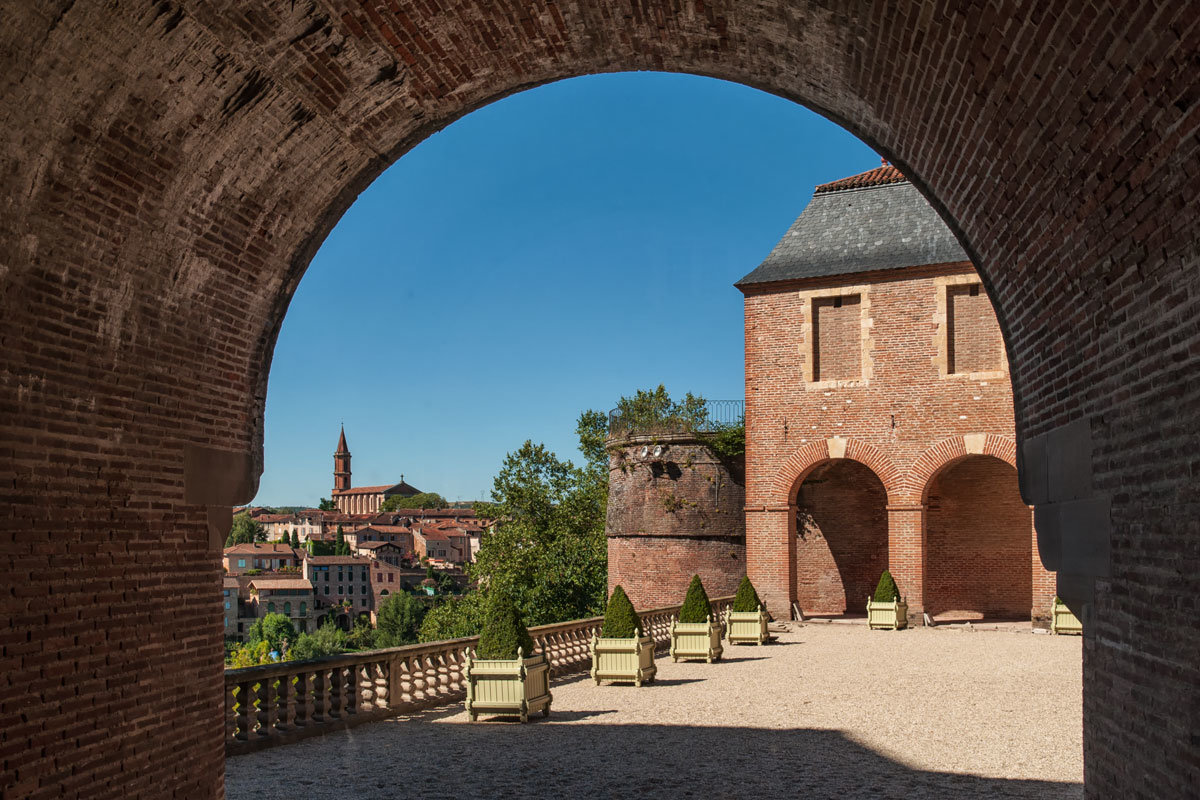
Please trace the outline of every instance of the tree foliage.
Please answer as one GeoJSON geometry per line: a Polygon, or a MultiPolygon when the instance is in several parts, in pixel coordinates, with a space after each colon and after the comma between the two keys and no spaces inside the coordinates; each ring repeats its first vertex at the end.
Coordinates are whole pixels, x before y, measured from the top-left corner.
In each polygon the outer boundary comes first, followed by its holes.
{"type": "Polygon", "coordinates": [[[350,547],[345,538],[343,527],[339,524],[336,530],[336,541],[334,547],[334,555],[339,556],[346,556],[351,555],[350,547]]]}
{"type": "Polygon", "coordinates": [[[419,641],[426,642],[462,638],[478,635],[482,631],[485,609],[485,596],[478,591],[460,597],[450,598],[438,604],[428,611],[422,622],[419,633],[419,641]]]}
{"type": "Polygon", "coordinates": [[[711,614],[711,605],[699,575],[693,575],[685,596],[679,615],[679,623],[700,623],[707,622],[711,614]]]}
{"type": "Polygon", "coordinates": [[[336,504],[332,499],[320,498],[318,509],[322,511],[337,511],[336,504]]]}
{"type": "Polygon", "coordinates": [[[345,651],[347,647],[347,634],[335,625],[332,620],[327,620],[312,634],[300,634],[288,653],[288,660],[306,660],[339,654],[345,651]]]}
{"type": "Polygon", "coordinates": [[[735,597],[732,608],[733,612],[753,612],[758,610],[761,605],[761,601],[753,585],[748,576],[744,576],[740,584],[735,597]]]}
{"type": "Polygon", "coordinates": [[[297,638],[296,630],[287,616],[279,613],[269,613],[252,625],[247,637],[247,642],[252,645],[264,640],[268,643],[270,650],[283,654],[289,644],[294,644],[297,638]]]}
{"type": "Polygon", "coordinates": [[[231,650],[227,657],[226,662],[227,667],[235,669],[259,665],[273,662],[270,652],[270,645],[265,641],[261,640],[253,644],[247,644],[241,645],[231,650]]]}
{"type": "Polygon", "coordinates": [[[900,599],[900,594],[897,586],[889,570],[884,570],[878,583],[873,598],[875,602],[893,602],[900,599]]]}
{"type": "Polygon", "coordinates": [[[427,610],[425,605],[414,597],[406,593],[392,594],[383,602],[377,611],[377,626],[375,643],[377,647],[393,647],[415,643],[419,640],[419,634],[427,610]]]}
{"type": "Polygon", "coordinates": [[[620,423],[627,431],[635,433],[668,430],[680,430],[689,431],[702,429],[707,424],[708,416],[707,404],[703,397],[688,392],[680,403],[672,400],[664,385],[660,384],[655,390],[637,390],[634,395],[620,398],[616,409],[620,423]]]}
{"type": "Polygon", "coordinates": [[[617,585],[608,600],[600,635],[606,638],[631,638],[642,635],[642,624],[631,602],[622,587],[617,585]]]}
{"type": "Polygon", "coordinates": [[[522,656],[526,658],[534,654],[534,645],[517,607],[503,594],[493,592],[487,603],[484,623],[480,636],[477,652],[479,659],[517,659],[519,649],[522,656]]]}
{"type": "Polygon", "coordinates": [[[450,507],[448,501],[442,496],[435,492],[424,492],[409,496],[394,495],[385,499],[380,511],[388,512],[406,509],[441,509],[450,507]]]}
{"type": "Polygon", "coordinates": [[[291,533],[290,542],[290,546],[294,549],[300,549],[300,543],[298,533],[295,529],[291,533]]]}
{"type": "Polygon", "coordinates": [[[241,513],[234,516],[230,532],[225,543],[226,547],[245,543],[264,542],[266,538],[266,532],[262,525],[253,519],[246,513],[241,513]]]}

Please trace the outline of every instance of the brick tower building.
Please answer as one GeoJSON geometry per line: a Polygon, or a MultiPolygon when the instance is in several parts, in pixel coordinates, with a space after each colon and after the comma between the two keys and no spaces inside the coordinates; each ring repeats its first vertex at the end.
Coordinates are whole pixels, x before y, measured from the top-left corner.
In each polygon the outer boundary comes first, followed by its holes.
{"type": "Polygon", "coordinates": [[[918,622],[923,611],[937,618],[1045,618],[1054,594],[1054,580],[1038,560],[1030,508],[1019,498],[1012,393],[1003,341],[992,306],[969,259],[933,209],[899,171],[885,162],[882,167],[817,188],[811,201],[763,263],[736,285],[745,294],[747,567],[775,617],[786,618],[795,602],[805,614],[860,613],[883,568],[890,568],[918,622]]]}
{"type": "Polygon", "coordinates": [[[359,487],[352,487],[351,454],[348,448],[343,426],[340,432],[337,449],[334,455],[334,487],[331,496],[339,511],[354,514],[376,513],[380,511],[385,500],[393,495],[410,496],[419,494],[420,490],[406,483],[402,476],[399,484],[359,487]]]}

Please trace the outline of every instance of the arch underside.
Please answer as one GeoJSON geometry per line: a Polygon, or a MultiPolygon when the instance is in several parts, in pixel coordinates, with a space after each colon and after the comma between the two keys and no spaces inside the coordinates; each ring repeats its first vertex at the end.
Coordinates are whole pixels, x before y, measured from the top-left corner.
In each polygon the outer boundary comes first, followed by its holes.
{"type": "MultiPolygon", "coordinates": [[[[262,463],[262,421],[271,352],[290,298],[317,247],[360,190],[421,139],[482,104],[546,81],[598,72],[647,69],[689,72],[745,83],[803,103],[843,125],[899,165],[942,213],[980,270],[1004,332],[1012,373],[1024,495],[1050,522],[1084,514],[1099,537],[1083,561],[1053,538],[1054,557],[1076,571],[1062,589],[1087,600],[1085,657],[1087,786],[1094,796],[1145,796],[1151,789],[1124,768],[1133,752],[1160,794],[1187,794],[1195,748],[1178,716],[1200,693],[1200,630],[1187,618],[1200,558],[1189,544],[1200,488],[1192,478],[1200,419],[1198,221],[1196,163],[1200,163],[1200,16],[1183,0],[1158,4],[1063,2],[1034,11],[1018,4],[857,3],[837,10],[806,2],[704,3],[358,4],[345,0],[196,2],[10,4],[0,36],[0,182],[5,200],[0,222],[0,405],[0,476],[8,512],[0,521],[9,545],[0,559],[14,585],[6,628],[15,640],[55,643],[5,665],[22,711],[0,719],[14,739],[69,736],[85,720],[141,759],[118,780],[121,797],[220,796],[220,730],[209,715],[219,704],[218,553],[229,506],[252,498],[262,463]],[[44,669],[85,675],[75,711],[34,690],[44,669]],[[144,604],[160,599],[185,610],[160,642],[145,639],[144,604]],[[105,686],[139,686],[135,726],[105,686]],[[1172,552],[1173,571],[1144,568],[1155,552],[1172,552]],[[94,583],[97,553],[112,576],[102,589],[94,583]],[[103,623],[80,623],[79,610],[97,608],[103,623]],[[139,656],[107,660],[100,648],[139,656]]],[[[68,748],[75,785],[112,785],[105,742],[68,748]]],[[[72,772],[46,761],[42,775],[72,772]]]]}

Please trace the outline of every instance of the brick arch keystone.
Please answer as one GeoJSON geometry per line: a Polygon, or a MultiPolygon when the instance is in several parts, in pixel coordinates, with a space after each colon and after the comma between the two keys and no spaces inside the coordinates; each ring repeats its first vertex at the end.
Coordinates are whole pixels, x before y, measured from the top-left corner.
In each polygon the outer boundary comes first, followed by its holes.
{"type": "Polygon", "coordinates": [[[785,506],[790,504],[797,483],[816,466],[826,461],[838,459],[847,459],[857,461],[870,469],[882,483],[890,504],[898,496],[900,472],[890,457],[879,448],[856,439],[836,437],[807,443],[793,452],[783,464],[772,481],[771,500],[773,505],[785,506]]]}
{"type": "Polygon", "coordinates": [[[929,448],[918,458],[900,483],[901,496],[906,502],[919,503],[924,501],[926,489],[937,474],[953,463],[971,455],[993,456],[1017,468],[1015,439],[1009,436],[986,433],[975,433],[946,438],[929,448]]]}

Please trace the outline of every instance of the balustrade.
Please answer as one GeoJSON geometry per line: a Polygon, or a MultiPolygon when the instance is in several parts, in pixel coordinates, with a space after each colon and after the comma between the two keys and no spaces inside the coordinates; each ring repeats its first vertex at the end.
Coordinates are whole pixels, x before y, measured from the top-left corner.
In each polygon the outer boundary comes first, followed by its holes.
{"type": "MultiPolygon", "coordinates": [[[[464,663],[467,653],[474,651],[478,638],[459,639],[232,670],[225,671],[225,724],[226,754],[235,755],[341,729],[349,725],[451,704],[465,697],[464,663]]],[[[553,678],[583,671],[590,667],[590,640],[599,633],[603,618],[597,617],[530,628],[530,635],[549,660],[553,678]]],[[[639,612],[645,634],[652,636],[659,650],[669,645],[671,623],[680,609],[679,605],[639,612]]],[[[732,603],[732,596],[713,599],[713,612],[719,615],[732,603]]]]}

